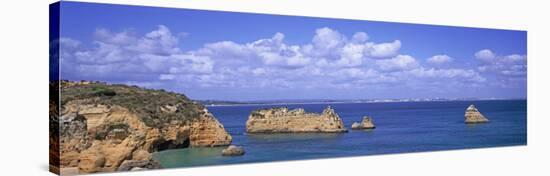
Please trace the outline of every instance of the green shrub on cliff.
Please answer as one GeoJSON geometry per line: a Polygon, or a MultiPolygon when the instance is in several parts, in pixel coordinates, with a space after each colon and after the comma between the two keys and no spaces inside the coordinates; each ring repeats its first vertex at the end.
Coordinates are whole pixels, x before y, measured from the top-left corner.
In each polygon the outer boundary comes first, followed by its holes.
{"type": "Polygon", "coordinates": [[[95,87],[91,89],[93,90],[92,94],[98,96],[115,96],[116,94],[116,92],[110,89],[103,87],[95,87]]]}

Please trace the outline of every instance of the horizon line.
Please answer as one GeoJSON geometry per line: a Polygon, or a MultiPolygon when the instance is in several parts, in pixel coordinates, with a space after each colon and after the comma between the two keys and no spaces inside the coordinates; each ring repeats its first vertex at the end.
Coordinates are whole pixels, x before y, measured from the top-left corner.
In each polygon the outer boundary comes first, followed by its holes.
{"type": "Polygon", "coordinates": [[[423,101],[429,101],[460,100],[527,100],[527,97],[488,97],[478,98],[470,97],[448,98],[437,97],[435,98],[429,98],[426,97],[422,98],[367,98],[345,99],[333,99],[327,98],[293,99],[264,99],[242,100],[216,99],[200,99],[190,98],[191,100],[198,101],[217,101],[224,102],[222,101],[231,102],[247,103],[252,102],[267,102],[272,101],[270,102],[277,101],[281,102],[284,101],[300,101],[304,102],[327,101],[339,102],[346,101],[377,101],[400,100],[423,101]]]}

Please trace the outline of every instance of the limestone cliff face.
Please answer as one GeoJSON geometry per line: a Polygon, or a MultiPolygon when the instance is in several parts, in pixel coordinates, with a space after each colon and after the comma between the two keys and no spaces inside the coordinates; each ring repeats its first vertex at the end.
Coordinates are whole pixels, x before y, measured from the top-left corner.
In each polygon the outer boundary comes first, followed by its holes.
{"type": "Polygon", "coordinates": [[[229,145],[232,139],[230,135],[226,132],[223,126],[212,114],[208,113],[207,109],[204,109],[204,115],[199,118],[191,120],[190,126],[189,137],[190,145],[194,147],[205,147],[222,146],[229,145]]]}
{"type": "Polygon", "coordinates": [[[489,122],[489,120],[483,115],[482,115],[474,105],[471,105],[466,109],[465,114],[465,123],[482,123],[489,122]]]}
{"type": "Polygon", "coordinates": [[[159,168],[159,163],[150,157],[152,152],[175,148],[221,146],[230,144],[232,139],[215,117],[206,110],[202,105],[192,102],[183,95],[161,91],[150,90],[121,85],[109,85],[98,83],[89,83],[85,84],[73,84],[65,85],[61,90],[60,145],[61,168],[78,167],[79,172],[90,173],[149,168],[159,168]]]}
{"type": "Polygon", "coordinates": [[[276,108],[252,111],[246,123],[246,129],[248,133],[289,133],[312,132],[333,132],[331,133],[347,132],[340,117],[336,114],[332,108],[328,107],[320,114],[305,112],[304,109],[298,109],[290,110],[287,108],[276,108]]]}

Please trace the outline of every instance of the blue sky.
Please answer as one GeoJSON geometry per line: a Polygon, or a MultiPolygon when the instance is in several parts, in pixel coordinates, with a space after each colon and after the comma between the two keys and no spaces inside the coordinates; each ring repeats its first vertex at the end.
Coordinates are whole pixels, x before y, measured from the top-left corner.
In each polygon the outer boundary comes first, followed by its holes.
{"type": "Polygon", "coordinates": [[[224,12],[179,9],[63,2],[61,6],[61,73],[63,79],[78,80],[99,80],[114,83],[132,84],[152,88],[161,88],[185,94],[194,99],[239,100],[292,99],[374,99],[397,98],[526,98],[527,47],[527,33],[523,31],[500,30],[381,22],[224,12]]]}

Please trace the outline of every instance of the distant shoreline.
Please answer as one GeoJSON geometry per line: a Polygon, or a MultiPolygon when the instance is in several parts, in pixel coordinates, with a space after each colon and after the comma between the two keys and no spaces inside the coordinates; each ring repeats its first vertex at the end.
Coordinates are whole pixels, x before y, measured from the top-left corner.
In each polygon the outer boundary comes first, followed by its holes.
{"type": "Polygon", "coordinates": [[[386,100],[360,101],[341,101],[325,102],[321,101],[317,102],[292,102],[270,103],[249,103],[241,102],[233,104],[206,104],[202,103],[207,107],[214,107],[237,106],[262,106],[285,105],[297,105],[320,104],[359,104],[382,103],[400,103],[427,102],[452,102],[475,101],[494,101],[517,100],[528,100],[526,99],[521,99],[517,98],[519,99],[470,99],[442,100],[438,100],[412,101],[414,100],[408,101],[404,101],[406,100],[401,101],[397,100],[394,101],[386,100]]]}

